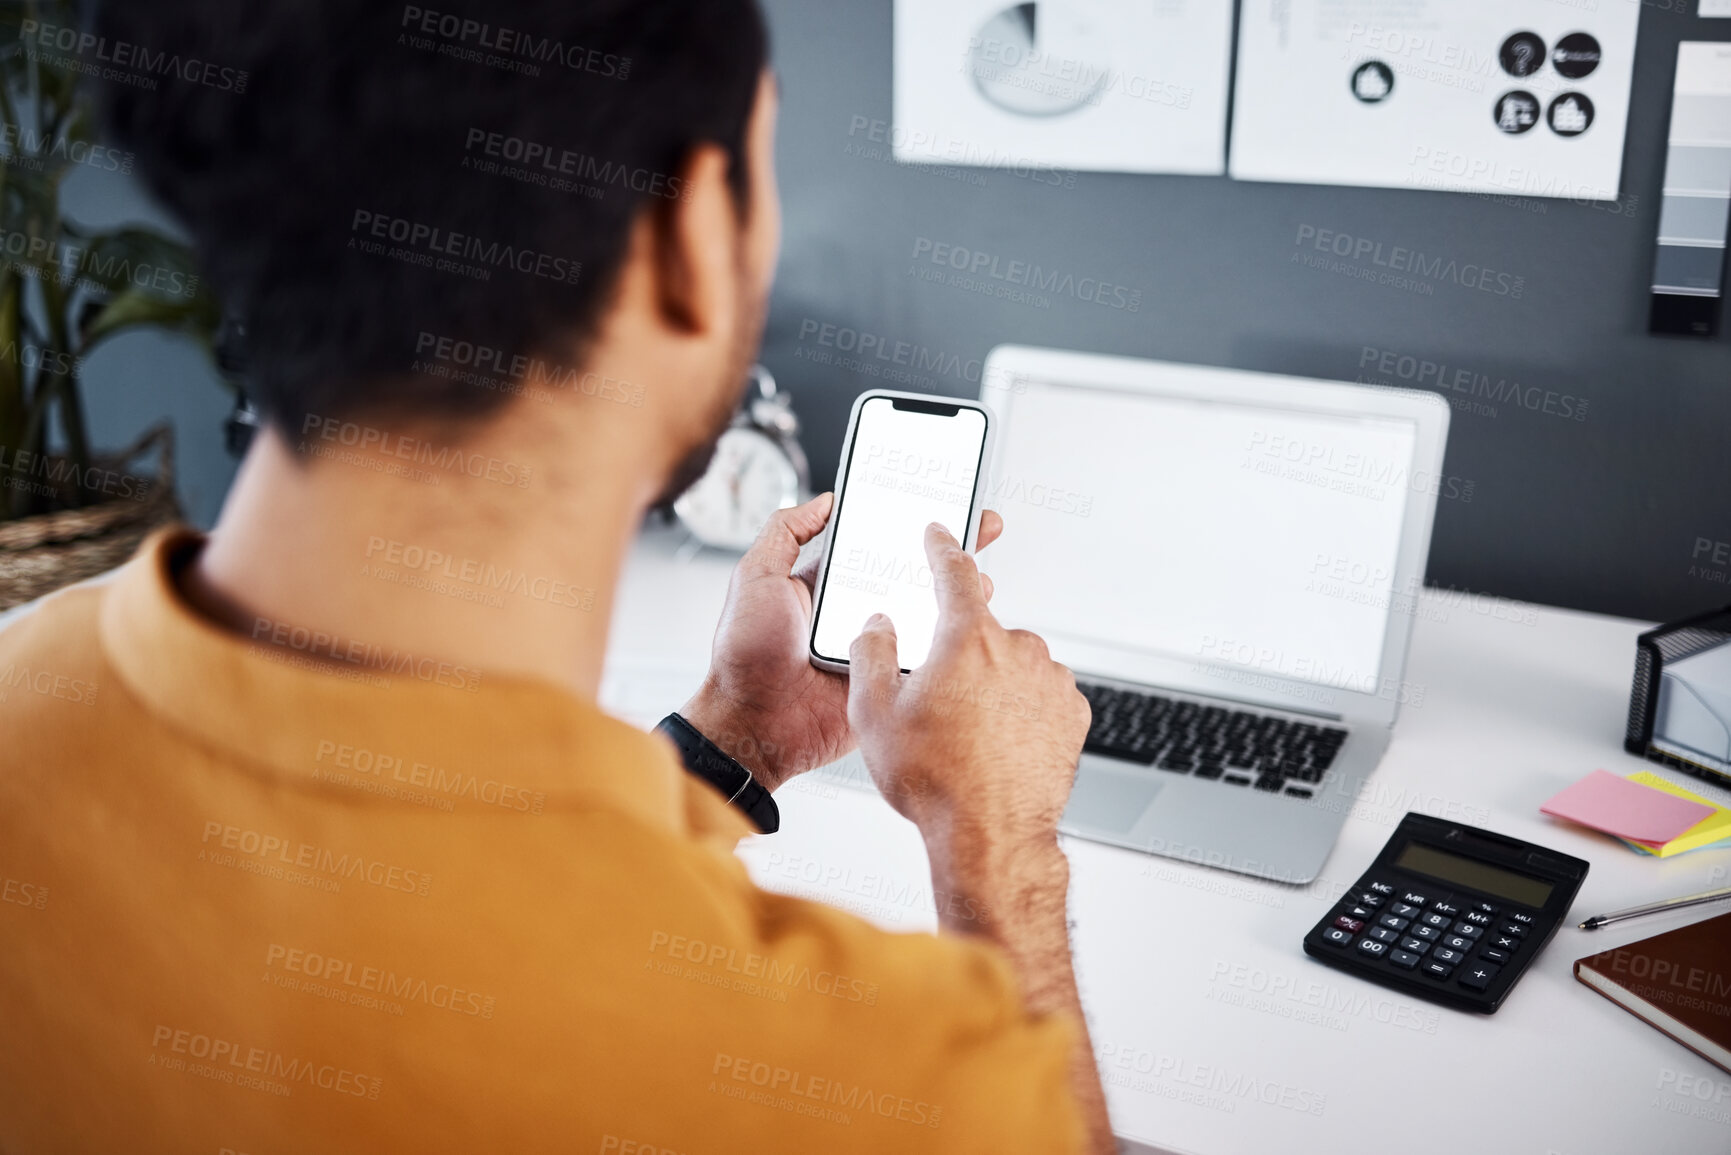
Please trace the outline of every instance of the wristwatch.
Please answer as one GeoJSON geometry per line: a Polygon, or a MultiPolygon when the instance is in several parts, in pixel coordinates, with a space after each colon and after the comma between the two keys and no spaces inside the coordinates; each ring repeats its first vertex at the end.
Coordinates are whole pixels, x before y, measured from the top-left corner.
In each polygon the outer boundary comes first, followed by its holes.
{"type": "Polygon", "coordinates": [[[671,738],[687,771],[716,788],[763,833],[773,833],[779,829],[779,810],[770,792],[754,779],[745,767],[722,751],[675,711],[662,719],[655,729],[671,738]]]}

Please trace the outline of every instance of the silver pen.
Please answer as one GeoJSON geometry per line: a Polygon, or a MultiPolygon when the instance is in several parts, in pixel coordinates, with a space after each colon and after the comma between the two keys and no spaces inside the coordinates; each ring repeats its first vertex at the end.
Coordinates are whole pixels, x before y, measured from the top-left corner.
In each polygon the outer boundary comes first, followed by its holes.
{"type": "Polygon", "coordinates": [[[1727,898],[1731,898],[1731,887],[1655,902],[1591,917],[1578,924],[1580,929],[1592,930],[1614,923],[1650,914],[1663,912],[1727,898]]]}

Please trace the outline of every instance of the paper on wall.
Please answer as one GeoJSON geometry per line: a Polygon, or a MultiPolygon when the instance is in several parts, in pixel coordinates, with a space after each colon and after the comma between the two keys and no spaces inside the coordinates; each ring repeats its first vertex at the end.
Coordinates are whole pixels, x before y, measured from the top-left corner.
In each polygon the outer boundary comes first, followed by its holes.
{"type": "Polygon", "coordinates": [[[1549,0],[1245,0],[1240,27],[1230,170],[1237,179],[1486,192],[1601,200],[1618,196],[1640,4],[1619,0],[1586,7],[1549,0]]]}
{"type": "Polygon", "coordinates": [[[895,0],[894,15],[893,123],[886,132],[896,161],[996,167],[1211,174],[1223,173],[1232,12],[1230,0],[1038,0],[1024,4],[998,0],[895,0]]]}

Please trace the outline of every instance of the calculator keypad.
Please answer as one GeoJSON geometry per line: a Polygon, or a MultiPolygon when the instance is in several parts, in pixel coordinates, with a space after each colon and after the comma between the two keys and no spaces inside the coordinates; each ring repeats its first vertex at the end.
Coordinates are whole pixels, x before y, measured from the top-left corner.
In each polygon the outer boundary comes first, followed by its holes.
{"type": "Polygon", "coordinates": [[[1477,994],[1484,994],[1503,968],[1515,957],[1521,944],[1536,927],[1536,915],[1519,912],[1504,913],[1497,905],[1462,896],[1421,892],[1383,882],[1365,880],[1355,892],[1350,892],[1320,935],[1325,943],[1372,961],[1477,994]]]}

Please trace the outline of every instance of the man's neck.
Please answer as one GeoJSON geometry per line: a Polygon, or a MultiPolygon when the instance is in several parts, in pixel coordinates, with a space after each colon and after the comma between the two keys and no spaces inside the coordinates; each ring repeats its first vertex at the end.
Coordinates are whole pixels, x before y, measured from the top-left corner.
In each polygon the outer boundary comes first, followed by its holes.
{"type": "Polygon", "coordinates": [[[242,468],[208,544],[181,583],[194,607],[220,624],[263,644],[304,641],[296,626],[334,640],[321,654],[397,652],[454,663],[487,675],[529,676],[554,683],[592,701],[598,690],[616,582],[632,538],[656,492],[657,463],[633,459],[636,437],[608,436],[605,418],[582,439],[593,452],[577,452],[534,423],[579,418],[521,399],[505,417],[458,441],[431,434],[385,433],[382,445],[365,421],[308,426],[299,438],[302,459],[273,431],[263,433],[242,468]]]}

